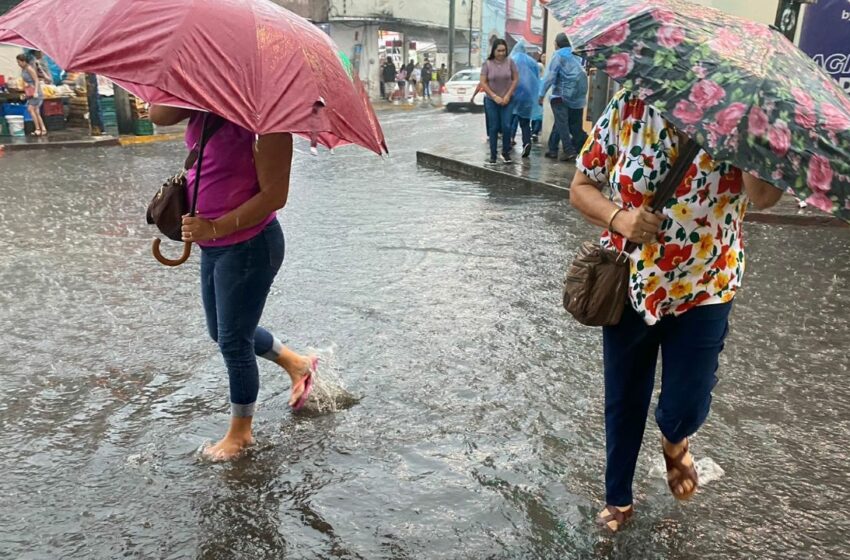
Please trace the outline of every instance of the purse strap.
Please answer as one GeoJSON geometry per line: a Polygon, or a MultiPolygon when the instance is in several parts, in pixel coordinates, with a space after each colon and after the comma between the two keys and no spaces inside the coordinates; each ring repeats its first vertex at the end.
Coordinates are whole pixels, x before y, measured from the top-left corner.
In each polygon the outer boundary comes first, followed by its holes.
{"type": "Polygon", "coordinates": [[[211,113],[204,113],[202,125],[202,131],[199,145],[191,151],[184,167],[187,170],[191,168],[197,160],[197,168],[194,180],[193,195],[190,212],[190,217],[195,217],[198,197],[203,158],[206,145],[212,136],[224,125],[225,121],[223,118],[212,115],[212,124],[209,123],[211,113]]]}
{"type": "MultiPolygon", "coordinates": [[[[667,175],[656,192],[651,208],[652,213],[657,212],[664,208],[670,200],[674,198],[675,194],[701,148],[696,142],[689,138],[682,144],[680,141],[680,148],[678,156],[671,170],[667,175]]],[[[624,248],[623,252],[628,255],[632,253],[639,245],[629,240],[624,248]]]]}
{"type": "MultiPolygon", "coordinates": [[[[213,115],[212,123],[207,126],[207,118],[210,113],[205,113],[201,142],[204,143],[204,138],[205,134],[207,143],[214,135],[217,131],[221,129],[225,122],[225,120],[217,116],[213,115]]],[[[190,151],[184,164],[184,171],[187,171],[193,167],[199,158],[199,146],[197,145],[190,151]]]]}

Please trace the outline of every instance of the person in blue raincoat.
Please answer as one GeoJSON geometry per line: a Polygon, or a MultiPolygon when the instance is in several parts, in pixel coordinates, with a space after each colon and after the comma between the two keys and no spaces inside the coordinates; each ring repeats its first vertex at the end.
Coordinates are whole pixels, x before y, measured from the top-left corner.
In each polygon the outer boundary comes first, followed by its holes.
{"type": "Polygon", "coordinates": [[[541,82],[538,63],[527,52],[527,44],[524,40],[520,40],[513,49],[510,56],[517,66],[519,73],[519,80],[514,96],[514,119],[512,129],[512,138],[515,134],[518,126],[522,132],[522,157],[526,158],[530,155],[532,138],[531,122],[536,119],[542,119],[542,108],[538,102],[538,93],[541,87],[541,82]]]}

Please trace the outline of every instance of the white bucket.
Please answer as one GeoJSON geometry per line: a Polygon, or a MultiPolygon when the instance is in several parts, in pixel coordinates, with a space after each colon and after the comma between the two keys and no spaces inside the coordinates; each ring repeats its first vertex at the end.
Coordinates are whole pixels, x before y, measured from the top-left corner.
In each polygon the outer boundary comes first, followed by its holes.
{"type": "Polygon", "coordinates": [[[9,127],[9,132],[11,136],[16,136],[18,137],[25,136],[24,116],[16,116],[10,115],[5,117],[6,120],[9,127]]]}

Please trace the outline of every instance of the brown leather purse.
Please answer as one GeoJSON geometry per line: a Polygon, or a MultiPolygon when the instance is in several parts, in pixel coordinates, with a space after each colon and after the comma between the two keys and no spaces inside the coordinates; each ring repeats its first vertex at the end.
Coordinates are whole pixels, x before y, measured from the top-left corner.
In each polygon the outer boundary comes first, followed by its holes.
{"type": "MultiPolygon", "coordinates": [[[[568,270],[565,277],[563,293],[563,306],[580,323],[587,326],[613,326],[619,323],[628,300],[630,268],[629,256],[639,245],[629,241],[621,252],[602,248],[596,240],[583,243],[568,270]]],[[[650,210],[655,213],[665,207],[675,193],[700,150],[700,146],[689,138],[683,145],[680,155],[659,188],[650,210]]]]}

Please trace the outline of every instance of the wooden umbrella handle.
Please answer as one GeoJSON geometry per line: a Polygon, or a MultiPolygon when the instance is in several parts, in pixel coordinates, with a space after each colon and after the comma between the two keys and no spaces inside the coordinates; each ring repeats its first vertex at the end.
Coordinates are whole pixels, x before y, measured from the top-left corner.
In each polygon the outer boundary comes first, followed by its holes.
{"type": "Polygon", "coordinates": [[[152,253],[155,259],[165,266],[176,267],[181,265],[187,261],[190,256],[192,248],[192,242],[185,242],[183,253],[177,260],[168,259],[163,256],[160,250],[161,240],[158,238],[154,238],[152,245],[152,253]]]}

